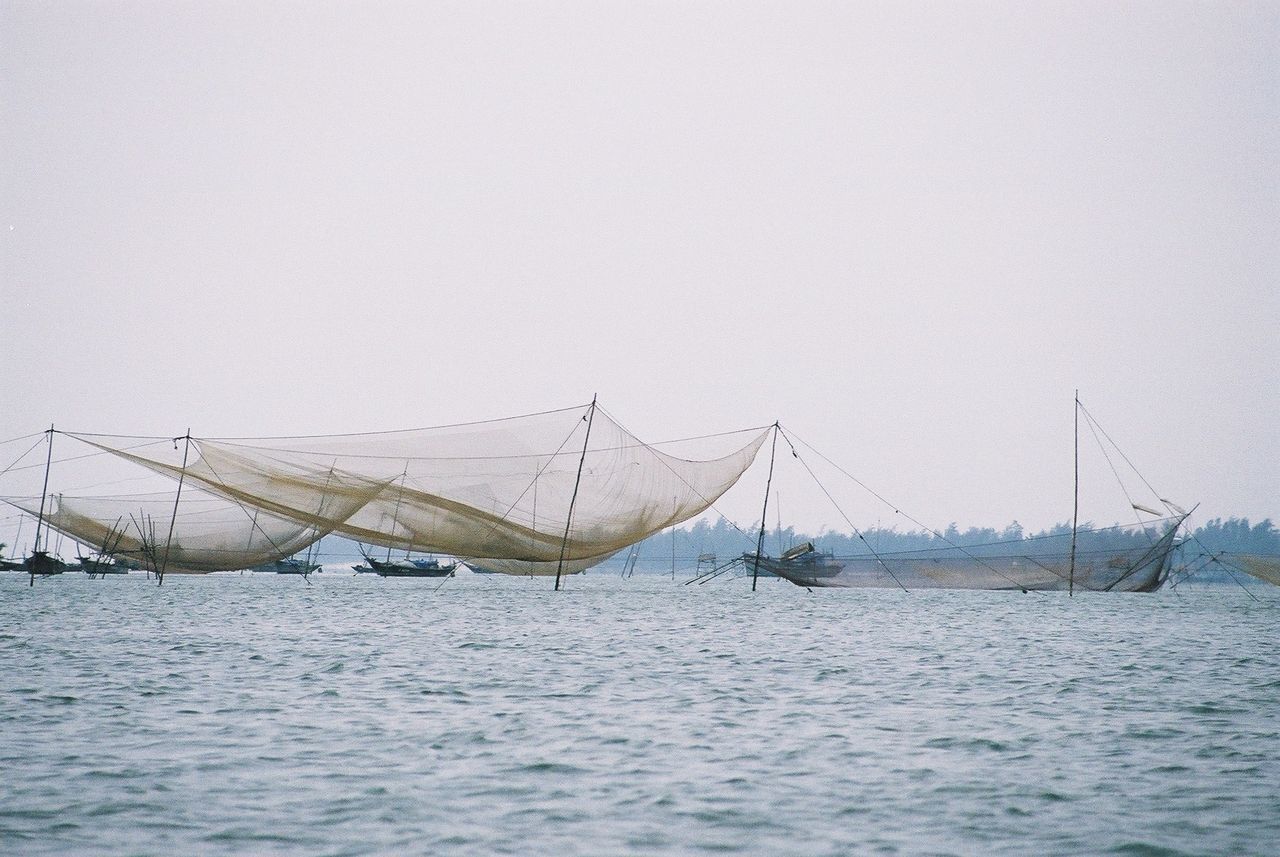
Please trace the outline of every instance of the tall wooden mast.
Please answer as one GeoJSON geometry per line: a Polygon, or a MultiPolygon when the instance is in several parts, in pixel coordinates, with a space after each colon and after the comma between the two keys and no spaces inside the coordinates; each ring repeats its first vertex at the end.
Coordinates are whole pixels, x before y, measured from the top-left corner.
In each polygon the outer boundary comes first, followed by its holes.
{"type": "Polygon", "coordinates": [[[761,524],[756,553],[753,564],[752,585],[752,592],[756,591],[760,558],[763,550],[767,512],[768,501],[776,454],[776,444],[779,426],[776,420],[773,428],[774,432],[772,441],[770,462],[761,519],[761,524]]]}
{"type": "Polygon", "coordinates": [[[50,428],[47,432],[48,436],[48,448],[42,493],[33,550],[29,561],[30,577],[29,586],[33,587],[37,569],[45,566],[40,550],[41,531],[48,489],[49,474],[51,467],[52,444],[54,435],[54,426],[51,422],[50,428]]]}
{"type": "Polygon", "coordinates": [[[171,544],[182,490],[184,482],[191,438],[190,433],[190,427],[183,438],[184,442],[184,455],[172,514],[164,554],[160,565],[157,571],[158,585],[162,585],[170,553],[171,544]]]}
{"type": "Polygon", "coordinates": [[[1077,388],[1075,392],[1074,407],[1074,490],[1072,536],[1070,551],[1069,578],[1069,597],[1073,597],[1074,589],[1074,579],[1078,522],[1079,490],[1079,433],[1078,429],[1080,405],[1077,388]]]}
{"type": "Polygon", "coordinates": [[[571,501],[566,518],[566,523],[556,575],[554,588],[557,592],[560,588],[562,571],[567,548],[567,541],[569,536],[574,508],[587,452],[594,415],[597,405],[597,396],[593,394],[593,399],[587,417],[587,428],[571,501]]]}
{"type": "Polygon", "coordinates": [[[33,550],[33,554],[38,553],[40,549],[41,531],[48,490],[49,475],[51,467],[51,459],[54,427],[52,423],[50,429],[46,432],[48,436],[48,449],[43,486],[33,550]]]}

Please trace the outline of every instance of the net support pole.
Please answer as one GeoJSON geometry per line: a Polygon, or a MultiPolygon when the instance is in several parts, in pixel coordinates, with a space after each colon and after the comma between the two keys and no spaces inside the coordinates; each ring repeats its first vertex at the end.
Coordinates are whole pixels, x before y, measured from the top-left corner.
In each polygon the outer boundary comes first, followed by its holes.
{"type": "Polygon", "coordinates": [[[554,590],[559,591],[561,583],[562,571],[567,548],[567,542],[571,528],[572,518],[588,447],[594,415],[597,405],[597,395],[593,395],[593,399],[587,417],[587,429],[572,496],[566,519],[566,523],[559,560],[557,567],[554,590]]]}
{"type": "Polygon", "coordinates": [[[764,542],[768,502],[776,454],[776,444],[779,426],[775,420],[773,427],[774,432],[771,447],[771,455],[761,519],[761,524],[756,553],[753,562],[752,585],[752,592],[756,591],[758,578],[759,564],[764,542]]]}
{"type": "Polygon", "coordinates": [[[1078,523],[1079,489],[1079,433],[1078,429],[1080,405],[1077,388],[1075,392],[1074,421],[1074,489],[1072,535],[1070,551],[1069,572],[1069,597],[1073,597],[1074,591],[1074,579],[1078,523]]]}
{"type": "MultiPolygon", "coordinates": [[[[398,513],[405,489],[405,482],[407,479],[407,474],[408,460],[406,459],[405,467],[402,473],[401,484],[401,488],[397,496],[393,514],[392,531],[391,535],[394,539],[398,525],[398,513]]],[[[385,562],[389,564],[391,560],[392,546],[388,543],[385,562]]],[[[407,560],[410,552],[406,551],[406,558],[407,560]]]]}
{"type": "Polygon", "coordinates": [[[185,469],[187,465],[191,437],[189,428],[183,437],[184,443],[184,453],[170,525],[167,537],[165,550],[162,561],[158,570],[158,585],[162,585],[170,553],[171,544],[183,485],[185,477],[185,469]]]}
{"type": "Polygon", "coordinates": [[[30,578],[29,587],[33,587],[37,568],[40,563],[39,558],[41,531],[48,489],[48,484],[51,465],[52,446],[54,434],[54,424],[52,424],[47,432],[48,436],[48,448],[41,500],[34,543],[30,565],[30,578]]]}

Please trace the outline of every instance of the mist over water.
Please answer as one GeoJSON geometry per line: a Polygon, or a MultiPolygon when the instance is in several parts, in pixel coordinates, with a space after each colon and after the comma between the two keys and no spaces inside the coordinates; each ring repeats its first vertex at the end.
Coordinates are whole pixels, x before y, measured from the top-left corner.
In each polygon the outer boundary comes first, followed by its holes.
{"type": "Polygon", "coordinates": [[[28,587],[26,576],[0,574],[0,852],[11,854],[103,853],[304,854],[900,853],[1123,854],[1269,853],[1280,836],[1275,787],[1280,778],[1280,658],[1272,643],[1280,601],[1270,589],[1253,601],[1235,587],[1134,595],[862,590],[806,592],[783,582],[727,581],[684,588],[665,578],[574,577],[556,594],[549,580],[467,576],[448,581],[375,579],[329,573],[304,581],[267,575],[171,577],[159,588],[140,575],[96,581],[69,574],[28,587]]]}

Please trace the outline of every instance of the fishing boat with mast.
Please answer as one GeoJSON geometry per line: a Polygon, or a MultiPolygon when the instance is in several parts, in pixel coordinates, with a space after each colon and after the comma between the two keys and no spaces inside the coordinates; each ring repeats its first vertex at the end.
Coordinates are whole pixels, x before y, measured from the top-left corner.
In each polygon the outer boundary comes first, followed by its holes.
{"type": "Polygon", "coordinates": [[[31,554],[24,559],[20,570],[30,575],[30,585],[34,586],[35,578],[63,574],[71,569],[68,564],[48,551],[49,529],[45,517],[49,477],[52,461],[53,439],[55,431],[52,423],[46,432],[47,438],[47,453],[35,536],[31,554]],[[44,538],[44,550],[41,549],[42,531],[44,538]]]}
{"type": "MultiPolygon", "coordinates": [[[[894,587],[908,590],[927,588],[1039,591],[1155,592],[1169,579],[1174,551],[1179,546],[1178,531],[1190,513],[1164,499],[1165,513],[1129,500],[1135,511],[1155,516],[1155,520],[1128,527],[1086,528],[1079,527],[1079,418],[1083,407],[1077,394],[1075,424],[1075,500],[1070,532],[1051,533],[1016,541],[977,545],[961,545],[926,527],[943,547],[889,553],[875,551],[854,527],[854,532],[867,549],[865,554],[837,557],[807,541],[773,557],[763,552],[764,532],[762,525],[757,551],[742,554],[738,562],[755,580],[765,571],[803,587],[881,588],[894,587]]],[[[775,424],[775,448],[781,427],[775,424]]],[[[798,459],[802,458],[792,443],[792,454],[798,459]]],[[[766,485],[765,511],[768,507],[768,489],[766,485]]],[[[770,481],[774,472],[771,454],[770,481]]]]}

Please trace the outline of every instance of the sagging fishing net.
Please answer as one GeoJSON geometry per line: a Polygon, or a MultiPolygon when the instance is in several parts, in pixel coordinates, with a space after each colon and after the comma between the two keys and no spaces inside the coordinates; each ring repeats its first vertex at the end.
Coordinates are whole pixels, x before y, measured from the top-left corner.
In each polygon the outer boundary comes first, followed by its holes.
{"type": "MultiPolygon", "coordinates": [[[[151,571],[163,569],[168,573],[201,573],[244,569],[286,557],[304,549],[328,532],[316,526],[246,506],[192,486],[185,486],[175,511],[176,491],[106,497],[71,497],[59,494],[47,499],[43,521],[54,531],[71,538],[92,554],[121,558],[151,571]]],[[[11,504],[35,517],[39,512],[40,498],[9,498],[11,504]]],[[[340,514],[341,499],[325,505],[329,514],[340,514]]]]}

